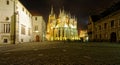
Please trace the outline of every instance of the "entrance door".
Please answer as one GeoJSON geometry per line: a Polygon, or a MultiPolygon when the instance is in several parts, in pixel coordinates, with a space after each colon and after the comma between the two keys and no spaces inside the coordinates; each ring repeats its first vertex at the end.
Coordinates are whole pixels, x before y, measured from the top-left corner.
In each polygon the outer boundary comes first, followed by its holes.
{"type": "Polygon", "coordinates": [[[37,35],[36,38],[36,42],[39,42],[39,35],[37,35]]]}
{"type": "Polygon", "coordinates": [[[110,41],[112,42],[116,42],[116,33],[114,32],[111,33],[110,41]]]}

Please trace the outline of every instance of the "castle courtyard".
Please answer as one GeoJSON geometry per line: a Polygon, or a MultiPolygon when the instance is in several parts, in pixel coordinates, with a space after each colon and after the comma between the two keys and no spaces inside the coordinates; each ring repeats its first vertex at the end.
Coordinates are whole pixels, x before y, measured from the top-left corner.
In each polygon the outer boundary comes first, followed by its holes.
{"type": "Polygon", "coordinates": [[[118,43],[98,42],[49,42],[45,41],[47,42],[35,42],[31,43],[11,44],[0,44],[0,64],[3,65],[120,65],[120,44],[118,43]]]}

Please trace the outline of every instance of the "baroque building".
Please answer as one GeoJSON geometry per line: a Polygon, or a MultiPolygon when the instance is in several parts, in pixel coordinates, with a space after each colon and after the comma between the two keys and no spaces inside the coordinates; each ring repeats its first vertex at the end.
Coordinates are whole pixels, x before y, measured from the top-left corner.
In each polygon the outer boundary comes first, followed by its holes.
{"type": "MultiPolygon", "coordinates": [[[[44,32],[41,33],[40,31],[40,33],[40,35],[38,35],[39,38],[36,38],[35,35],[37,36],[37,34],[34,33],[34,26],[37,24],[33,24],[37,21],[34,20],[35,17],[37,18],[38,17],[37,23],[38,22],[41,22],[38,25],[39,26],[38,29],[40,28],[40,30],[42,26],[41,25],[45,26],[46,25],[41,23],[45,21],[43,20],[42,16],[37,16],[33,16],[22,4],[19,0],[0,0],[0,43],[13,43],[11,44],[20,43],[27,42],[38,41],[34,39],[38,39],[41,40],[43,39],[42,35],[44,32]]],[[[41,31],[46,31],[44,30],[43,29],[46,29],[44,28],[43,28],[41,31]]]]}
{"type": "Polygon", "coordinates": [[[78,35],[77,24],[77,20],[74,16],[73,18],[70,14],[68,14],[63,10],[61,11],[60,9],[60,12],[58,16],[55,16],[57,15],[53,12],[53,8],[52,7],[51,12],[49,15],[47,27],[47,32],[46,36],[47,40],[51,41],[58,40],[62,40],[60,41],[65,40],[78,40],[79,39],[78,35]]]}
{"type": "Polygon", "coordinates": [[[98,15],[91,15],[89,18],[88,27],[89,41],[107,41],[116,42],[120,42],[120,2],[119,2],[115,4],[103,12],[98,15]]]}

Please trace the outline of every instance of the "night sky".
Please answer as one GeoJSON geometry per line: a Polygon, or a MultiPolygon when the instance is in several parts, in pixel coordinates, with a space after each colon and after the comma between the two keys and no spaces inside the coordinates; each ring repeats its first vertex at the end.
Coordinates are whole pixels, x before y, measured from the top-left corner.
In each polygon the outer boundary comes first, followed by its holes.
{"type": "Polygon", "coordinates": [[[110,7],[112,5],[119,1],[120,0],[20,0],[27,9],[34,15],[39,15],[43,16],[46,22],[47,22],[48,16],[51,10],[51,5],[54,9],[54,12],[58,15],[60,9],[64,9],[66,12],[70,12],[71,14],[72,15],[76,17],[77,17],[78,21],[78,29],[87,29],[88,17],[89,15],[94,14],[98,14],[110,7]]]}

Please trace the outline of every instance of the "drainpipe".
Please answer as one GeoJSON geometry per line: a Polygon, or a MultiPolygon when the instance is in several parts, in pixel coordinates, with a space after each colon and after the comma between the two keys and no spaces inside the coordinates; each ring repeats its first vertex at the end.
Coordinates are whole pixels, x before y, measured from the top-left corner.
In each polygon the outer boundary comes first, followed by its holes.
{"type": "Polygon", "coordinates": [[[13,40],[13,44],[16,44],[16,0],[14,0],[14,29],[13,40]]]}

